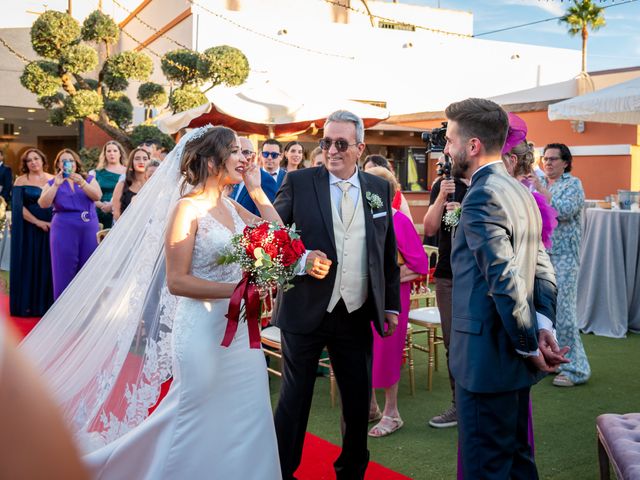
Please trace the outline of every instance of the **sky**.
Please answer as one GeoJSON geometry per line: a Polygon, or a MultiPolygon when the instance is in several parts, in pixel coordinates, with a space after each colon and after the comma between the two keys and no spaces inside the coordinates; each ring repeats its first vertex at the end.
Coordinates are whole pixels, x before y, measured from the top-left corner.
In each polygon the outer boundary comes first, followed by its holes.
{"type": "MultiPolygon", "coordinates": [[[[637,26],[640,22],[640,1],[625,4],[623,0],[594,0],[598,6],[607,7],[604,11],[606,26],[590,34],[587,46],[587,71],[594,71],[635,66],[640,66],[640,30],[637,26]]],[[[561,16],[572,3],[568,0],[408,0],[404,3],[474,12],[474,35],[481,33],[531,22],[561,16]]],[[[581,36],[570,37],[565,24],[560,24],[556,19],[547,22],[480,37],[491,40],[505,41],[581,50],[581,36]]]]}
{"type": "MultiPolygon", "coordinates": [[[[590,34],[587,51],[588,55],[587,66],[589,71],[636,66],[640,66],[640,29],[636,28],[640,21],[640,1],[624,3],[629,0],[595,0],[598,5],[609,7],[605,11],[606,26],[590,34]]],[[[572,2],[567,0],[397,0],[404,3],[474,12],[474,33],[478,34],[498,29],[561,16],[572,2]]],[[[574,49],[579,50],[581,46],[580,36],[570,37],[565,26],[560,24],[556,19],[547,22],[480,37],[486,39],[574,49]]],[[[63,10],[67,8],[68,0],[18,0],[15,7],[3,9],[3,13],[0,17],[0,28],[6,27],[29,26],[36,17],[32,12],[43,12],[45,3],[49,9],[63,10]]],[[[77,0],[72,2],[75,18],[81,18],[97,7],[97,0],[77,0]]],[[[112,1],[104,0],[105,11],[122,20],[126,14],[113,5],[112,1]]],[[[130,9],[134,8],[141,0],[119,0],[130,9]]],[[[354,7],[358,0],[352,0],[354,7]]]]}

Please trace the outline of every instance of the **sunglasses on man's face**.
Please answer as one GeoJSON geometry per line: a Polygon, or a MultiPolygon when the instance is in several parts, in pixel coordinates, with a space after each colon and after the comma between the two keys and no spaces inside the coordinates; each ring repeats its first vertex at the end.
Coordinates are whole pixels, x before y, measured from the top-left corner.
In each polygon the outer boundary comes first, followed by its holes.
{"type": "Polygon", "coordinates": [[[266,159],[270,157],[275,160],[276,159],[281,155],[280,153],[276,152],[269,152],[263,151],[262,153],[262,157],[266,159]]]}
{"type": "Polygon", "coordinates": [[[330,149],[332,144],[333,144],[338,152],[346,152],[350,146],[354,146],[358,143],[349,144],[347,140],[340,139],[333,141],[327,138],[322,138],[324,139],[320,139],[319,144],[320,148],[325,151],[330,149]]]}

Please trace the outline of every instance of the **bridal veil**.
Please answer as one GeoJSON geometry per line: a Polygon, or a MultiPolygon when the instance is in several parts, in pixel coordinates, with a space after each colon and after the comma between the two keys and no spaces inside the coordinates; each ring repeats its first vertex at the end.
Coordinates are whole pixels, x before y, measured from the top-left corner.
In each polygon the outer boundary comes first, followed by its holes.
{"type": "Polygon", "coordinates": [[[70,425],[83,452],[88,453],[116,439],[144,420],[150,407],[157,402],[161,384],[171,376],[171,330],[177,299],[169,293],[166,284],[164,240],[168,220],[180,196],[180,163],[185,144],[206,132],[208,126],[188,132],[169,154],[68,287],[22,343],[21,348],[40,372],[70,425]]]}

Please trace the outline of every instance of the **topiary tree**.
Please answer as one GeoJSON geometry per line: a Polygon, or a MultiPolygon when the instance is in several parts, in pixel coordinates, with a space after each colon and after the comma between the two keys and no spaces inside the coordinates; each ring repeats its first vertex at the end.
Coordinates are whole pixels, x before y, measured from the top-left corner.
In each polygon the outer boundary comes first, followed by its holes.
{"type": "Polygon", "coordinates": [[[161,62],[163,72],[170,81],[178,83],[178,87],[172,90],[169,100],[169,105],[174,113],[197,107],[208,101],[204,93],[217,85],[237,86],[244,83],[249,73],[249,64],[247,58],[239,49],[225,45],[213,47],[206,50],[202,54],[190,50],[180,49],[169,52],[164,55],[161,62]],[[208,87],[202,92],[201,86],[208,87]]]}
{"type": "MultiPolygon", "coordinates": [[[[56,125],[66,125],[88,118],[114,138],[126,146],[133,146],[126,131],[132,123],[133,105],[124,92],[130,80],[147,81],[153,70],[153,63],[148,56],[140,52],[126,51],[114,55],[110,54],[111,46],[119,40],[119,27],[111,17],[99,11],[92,12],[81,25],[67,13],[55,11],[45,11],[33,24],[31,30],[31,40],[34,51],[44,59],[28,63],[21,77],[21,85],[37,95],[39,104],[50,111],[50,121],[56,125]],[[104,46],[105,57],[100,59],[97,51],[104,46]],[[97,79],[85,78],[86,75],[97,71],[97,79]]],[[[138,92],[138,96],[144,105],[158,106],[166,95],[163,86],[146,81],[144,93],[138,92]],[[154,91],[151,99],[146,92],[154,91]]]]}
{"type": "Polygon", "coordinates": [[[138,145],[147,140],[157,140],[166,151],[172,150],[175,146],[175,142],[170,136],[163,133],[155,126],[142,124],[133,128],[131,135],[131,140],[134,145],[138,145]]]}
{"type": "MultiPolygon", "coordinates": [[[[242,84],[249,75],[249,63],[241,50],[227,46],[213,47],[201,53],[185,49],[168,52],[162,59],[162,69],[168,79],[178,84],[169,98],[162,85],[147,81],[153,70],[153,63],[147,55],[139,52],[125,51],[112,55],[111,48],[119,39],[119,27],[111,17],[99,11],[92,12],[81,25],[67,13],[49,10],[40,15],[31,27],[31,40],[34,51],[43,58],[27,64],[21,77],[22,86],[37,95],[39,104],[50,111],[50,122],[55,125],[66,125],[87,118],[128,148],[139,143],[128,134],[132,121],[133,105],[124,92],[128,88],[130,80],[143,82],[138,88],[137,98],[145,108],[145,119],[149,120],[151,109],[168,104],[175,113],[189,109],[207,102],[201,87],[211,87],[222,84],[233,86],[242,84]],[[102,56],[97,51],[105,51],[102,56]]],[[[170,145],[168,138],[155,127],[147,125],[143,139],[162,138],[163,145],[170,145]]]]}
{"type": "Polygon", "coordinates": [[[154,107],[159,107],[166,104],[168,98],[163,86],[151,82],[147,82],[140,85],[138,92],[137,99],[142,103],[145,108],[145,120],[149,119],[151,114],[151,109],[154,107]]]}
{"type": "Polygon", "coordinates": [[[84,171],[90,171],[95,169],[99,160],[101,149],[97,147],[90,148],[83,148],[78,151],[78,154],[81,160],[83,167],[84,171]]]}

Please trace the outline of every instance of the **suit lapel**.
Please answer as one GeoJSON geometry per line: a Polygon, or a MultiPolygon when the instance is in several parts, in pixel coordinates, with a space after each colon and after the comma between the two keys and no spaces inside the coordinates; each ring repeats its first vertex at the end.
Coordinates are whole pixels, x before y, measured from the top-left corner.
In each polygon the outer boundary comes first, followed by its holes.
{"type": "Polygon", "coordinates": [[[332,216],[332,209],[328,171],[324,168],[320,168],[314,176],[314,183],[318,204],[318,209],[321,215],[335,252],[336,251],[334,230],[332,216]]]}
{"type": "Polygon", "coordinates": [[[373,234],[374,230],[373,225],[373,218],[366,197],[366,192],[369,191],[369,184],[367,180],[365,175],[361,172],[359,172],[358,177],[359,177],[361,194],[361,199],[365,222],[365,230],[367,242],[367,247],[369,252],[373,251],[373,234]]]}
{"type": "Polygon", "coordinates": [[[244,184],[242,184],[242,189],[238,197],[238,203],[240,203],[244,202],[246,197],[248,196],[248,192],[246,188],[245,189],[244,184]]]}

